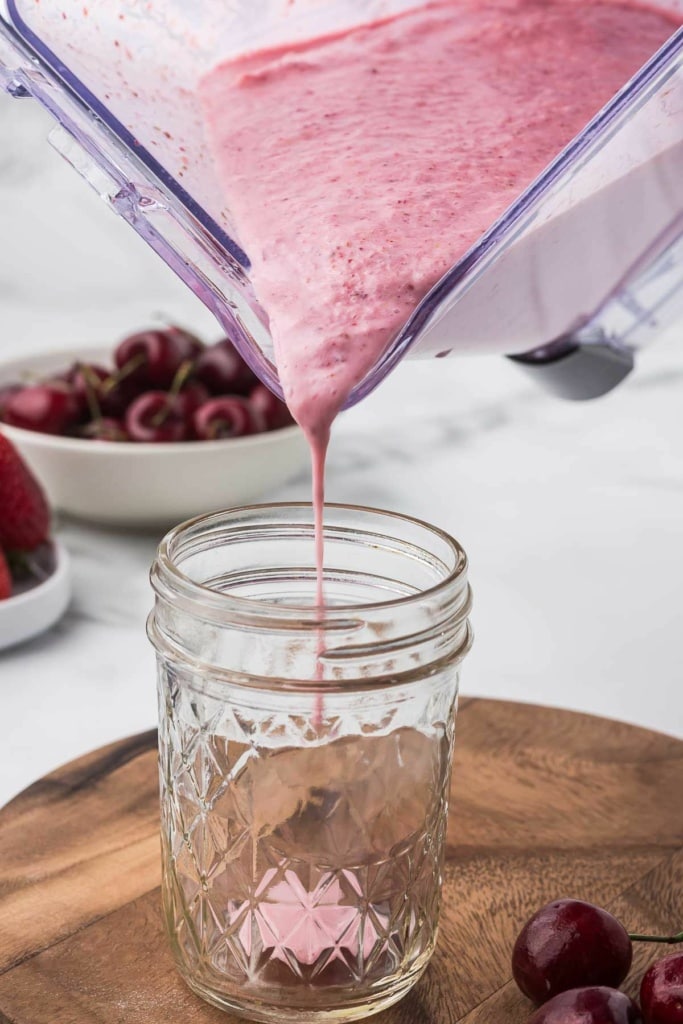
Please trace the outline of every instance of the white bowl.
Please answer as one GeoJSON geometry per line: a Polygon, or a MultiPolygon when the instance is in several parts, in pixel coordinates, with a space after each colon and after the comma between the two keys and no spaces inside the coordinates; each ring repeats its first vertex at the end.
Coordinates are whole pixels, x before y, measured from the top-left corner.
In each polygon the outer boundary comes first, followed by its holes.
{"type": "Polygon", "coordinates": [[[68,605],[71,593],[71,579],[68,555],[63,547],[57,542],[53,542],[55,557],[55,569],[44,582],[16,596],[0,601],[0,650],[16,645],[43,632],[51,626],[62,616],[68,605]]]}
{"type": "MultiPolygon", "coordinates": [[[[95,522],[131,526],[168,526],[200,513],[252,502],[283,484],[307,463],[307,446],[299,428],[294,426],[243,438],[162,444],[122,443],[84,440],[38,433],[2,424],[0,428],[14,443],[42,483],[54,508],[95,522]]],[[[111,352],[100,348],[45,353],[0,363],[0,385],[45,376],[68,368],[74,361],[85,360],[111,365],[111,352]]]]}

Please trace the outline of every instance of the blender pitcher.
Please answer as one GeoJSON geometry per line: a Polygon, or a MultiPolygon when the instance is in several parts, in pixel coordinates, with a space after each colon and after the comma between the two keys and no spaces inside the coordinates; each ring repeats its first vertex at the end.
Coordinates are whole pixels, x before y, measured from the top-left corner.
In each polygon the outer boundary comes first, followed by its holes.
{"type": "MultiPolygon", "coordinates": [[[[589,398],[611,390],[633,367],[634,353],[683,311],[683,28],[668,41],[423,298],[372,369],[350,394],[350,405],[371,391],[404,355],[424,357],[474,353],[507,355],[548,389],[569,398],[589,398]]],[[[0,23],[0,85],[17,98],[33,96],[57,119],[49,140],[119,215],[125,218],[211,310],[259,377],[282,397],[265,312],[251,286],[249,253],[241,249],[209,156],[196,100],[199,79],[218,62],[264,47],[343,30],[420,6],[419,0],[239,0],[231,4],[174,0],[8,0],[0,23]]],[[[662,7],[681,12],[681,0],[663,0],[662,7]]]]}

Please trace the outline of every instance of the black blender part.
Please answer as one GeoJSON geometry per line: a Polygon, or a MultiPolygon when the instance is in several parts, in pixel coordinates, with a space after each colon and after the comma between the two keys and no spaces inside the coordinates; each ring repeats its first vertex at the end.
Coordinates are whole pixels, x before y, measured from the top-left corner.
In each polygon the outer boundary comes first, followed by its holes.
{"type": "MultiPolygon", "coordinates": [[[[631,371],[635,352],[679,315],[683,288],[683,243],[672,227],[683,212],[683,33],[680,29],[424,298],[373,369],[351,394],[350,405],[369,393],[402,358],[466,353],[507,355],[542,387],[565,398],[591,398],[610,390],[631,371]]],[[[238,0],[233,4],[171,0],[55,0],[7,0],[7,16],[0,19],[0,85],[12,96],[37,98],[57,122],[49,139],[117,214],[124,218],[212,311],[257,374],[281,396],[265,314],[252,291],[248,254],[241,249],[211,170],[197,110],[196,90],[206,69],[256,43],[371,19],[380,6],[385,14],[416,5],[415,0],[332,0],[292,22],[291,5],[263,0],[238,0]]]]}
{"type": "Polygon", "coordinates": [[[508,357],[537,384],[558,397],[573,400],[584,400],[598,397],[614,389],[634,369],[636,353],[662,328],[661,316],[667,324],[677,315],[683,318],[683,210],[635,263],[594,314],[565,335],[546,345],[525,353],[508,357]]]}
{"type": "Polygon", "coordinates": [[[589,332],[580,331],[527,353],[508,357],[517,366],[536,384],[551,394],[564,399],[578,401],[596,398],[609,393],[630,374],[636,364],[633,352],[619,344],[611,344],[600,329],[589,332]]]}

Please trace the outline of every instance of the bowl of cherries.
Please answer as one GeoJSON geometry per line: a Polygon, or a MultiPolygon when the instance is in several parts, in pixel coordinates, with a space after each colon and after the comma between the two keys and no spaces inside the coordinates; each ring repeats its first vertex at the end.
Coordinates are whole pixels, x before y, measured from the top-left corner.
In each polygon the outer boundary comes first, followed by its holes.
{"type": "Polygon", "coordinates": [[[138,332],[122,340],[111,353],[98,349],[44,353],[0,365],[0,429],[10,438],[43,483],[53,507],[93,521],[124,525],[166,525],[210,510],[253,501],[282,484],[306,464],[307,446],[284,404],[258,380],[227,337],[209,346],[179,326],[138,332]]]}

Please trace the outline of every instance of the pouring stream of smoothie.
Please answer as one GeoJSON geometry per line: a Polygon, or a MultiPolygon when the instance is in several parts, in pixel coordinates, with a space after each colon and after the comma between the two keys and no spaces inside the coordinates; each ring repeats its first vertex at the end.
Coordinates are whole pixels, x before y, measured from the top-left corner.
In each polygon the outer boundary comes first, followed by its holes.
{"type": "Polygon", "coordinates": [[[313,456],[319,597],[322,601],[322,526],[325,456],[331,425],[354,387],[366,376],[424,295],[681,24],[673,15],[626,0],[441,0],[386,20],[327,37],[248,55],[218,66],[201,81],[201,98],[206,129],[241,246],[250,256],[252,285],[269,319],[278,370],[289,408],[309,439],[313,456]]]}

